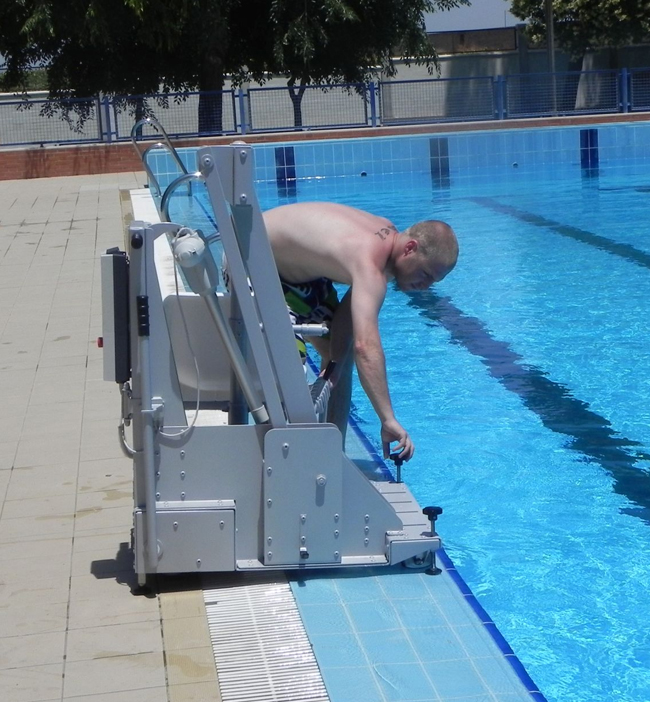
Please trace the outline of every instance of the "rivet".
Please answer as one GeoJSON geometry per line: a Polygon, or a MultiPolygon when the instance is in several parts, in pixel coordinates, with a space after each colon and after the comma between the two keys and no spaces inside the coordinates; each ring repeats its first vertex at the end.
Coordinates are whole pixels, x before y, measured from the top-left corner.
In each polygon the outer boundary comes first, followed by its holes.
{"type": "Polygon", "coordinates": [[[273,500],[269,499],[267,501],[267,506],[270,507],[272,506],[272,501],[273,500]]]}
{"type": "Polygon", "coordinates": [[[306,521],[306,515],[304,514],[302,514],[300,518],[302,523],[305,523],[306,521]]]}
{"type": "Polygon", "coordinates": [[[364,518],[365,520],[365,522],[369,522],[370,517],[369,516],[367,513],[364,518]]]}
{"type": "Polygon", "coordinates": [[[268,466],[270,467],[267,467],[267,474],[270,475],[272,474],[272,469],[273,471],[272,467],[268,466]]]}
{"type": "Polygon", "coordinates": [[[272,542],[272,538],[270,535],[267,539],[267,542],[270,546],[272,542]]]}
{"type": "Polygon", "coordinates": [[[369,544],[369,539],[367,538],[364,539],[364,544],[367,545],[369,544]]]}
{"type": "Polygon", "coordinates": [[[242,203],[246,203],[247,199],[247,195],[244,193],[243,192],[240,196],[240,202],[242,203]]]}
{"type": "Polygon", "coordinates": [[[182,500],[184,500],[186,495],[186,493],[185,492],[181,492],[181,496],[180,494],[182,500]]]}
{"type": "Polygon", "coordinates": [[[186,451],[182,450],[180,452],[180,457],[183,458],[185,457],[185,452],[186,451]]]}
{"type": "Polygon", "coordinates": [[[197,559],[196,564],[197,562],[197,567],[200,567],[201,565],[201,559],[197,559]]]}
{"type": "Polygon", "coordinates": [[[178,528],[178,522],[174,522],[173,525],[174,530],[177,530],[178,528]]]}
{"type": "Polygon", "coordinates": [[[335,551],[334,553],[334,557],[337,561],[338,560],[340,555],[338,551],[335,551]]]}
{"type": "Polygon", "coordinates": [[[159,478],[160,476],[160,471],[157,471],[156,474],[156,478],[159,478]]]}
{"type": "Polygon", "coordinates": [[[156,499],[159,500],[160,498],[160,493],[156,493],[156,499]]]}
{"type": "Polygon", "coordinates": [[[181,479],[185,479],[184,478],[186,474],[185,471],[181,471],[180,475],[181,479]]]}
{"type": "Polygon", "coordinates": [[[273,552],[269,551],[267,553],[267,558],[270,559],[272,558],[272,553],[273,552]]]}
{"type": "Polygon", "coordinates": [[[339,534],[339,530],[335,530],[334,533],[335,538],[338,538],[339,534]]]}
{"type": "Polygon", "coordinates": [[[364,531],[367,535],[369,532],[369,527],[367,526],[365,528],[364,526],[364,531]]]}
{"type": "Polygon", "coordinates": [[[222,529],[225,525],[224,521],[220,521],[220,526],[222,529]]]}
{"type": "Polygon", "coordinates": [[[340,517],[339,518],[339,514],[335,514],[334,517],[334,521],[337,522],[338,522],[340,517]]]}
{"type": "Polygon", "coordinates": [[[302,536],[300,540],[302,541],[300,542],[304,544],[306,541],[306,537],[304,536],[302,536]]]}

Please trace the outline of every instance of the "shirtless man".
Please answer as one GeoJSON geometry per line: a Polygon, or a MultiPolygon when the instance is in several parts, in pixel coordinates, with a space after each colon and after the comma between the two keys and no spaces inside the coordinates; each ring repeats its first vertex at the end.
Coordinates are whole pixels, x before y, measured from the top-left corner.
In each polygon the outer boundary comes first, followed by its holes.
{"type": "Polygon", "coordinates": [[[332,379],[334,386],[328,410],[328,420],[338,426],[345,441],[351,394],[352,367],[355,360],[361,383],[381,422],[381,435],[384,457],[388,458],[393,441],[404,460],[412,458],[414,447],[410,437],[395,417],[388,389],[384,354],[378,330],[378,316],[385,297],[388,282],[394,278],[401,291],[423,290],[442,280],[455,266],[459,247],[453,231],[445,222],[433,220],[416,224],[400,233],[389,220],[348,206],[323,202],[287,204],[265,212],[264,220],[287,302],[299,322],[329,322],[330,333],[326,338],[312,337],[310,341],[321,355],[324,368],[331,359],[337,363],[332,379]],[[331,281],[348,284],[350,288],[339,303],[331,281]]]}

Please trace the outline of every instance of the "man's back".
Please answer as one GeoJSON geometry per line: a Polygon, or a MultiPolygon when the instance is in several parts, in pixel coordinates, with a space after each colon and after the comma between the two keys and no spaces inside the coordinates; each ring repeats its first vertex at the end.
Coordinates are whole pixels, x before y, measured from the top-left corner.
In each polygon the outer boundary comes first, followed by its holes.
{"type": "Polygon", "coordinates": [[[351,285],[359,266],[371,266],[383,272],[386,267],[396,229],[389,220],[348,206],[333,203],[313,202],[287,205],[264,212],[264,219],[280,276],[288,282],[304,282],[322,277],[351,285]]]}

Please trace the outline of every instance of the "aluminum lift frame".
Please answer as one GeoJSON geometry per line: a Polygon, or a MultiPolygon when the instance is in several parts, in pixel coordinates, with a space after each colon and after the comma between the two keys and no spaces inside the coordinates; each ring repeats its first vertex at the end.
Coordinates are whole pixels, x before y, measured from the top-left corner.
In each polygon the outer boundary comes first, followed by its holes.
{"type": "Polygon", "coordinates": [[[404,562],[435,568],[435,552],[441,545],[435,530],[436,508],[421,509],[404,483],[369,479],[342,450],[342,436],[336,425],[318,423],[253,184],[253,149],[239,141],[229,146],[202,148],[198,153],[198,168],[206,184],[231,274],[230,293],[217,292],[218,272],[208,243],[202,235],[178,224],[134,222],[128,228],[125,253],[113,248],[101,256],[103,312],[104,379],[119,383],[123,399],[120,439],[134,466],[134,521],[133,544],[138,584],[145,585],[152,574],[389,565],[404,562]],[[187,369],[198,356],[202,406],[206,406],[214,383],[227,386],[228,423],[187,421],[198,395],[187,369]],[[193,292],[180,291],[167,283],[173,252],[193,292]],[[131,446],[127,443],[124,426],[132,424],[131,446]],[[181,323],[189,339],[178,340],[181,323]],[[208,368],[218,361],[221,369],[208,368]]]}

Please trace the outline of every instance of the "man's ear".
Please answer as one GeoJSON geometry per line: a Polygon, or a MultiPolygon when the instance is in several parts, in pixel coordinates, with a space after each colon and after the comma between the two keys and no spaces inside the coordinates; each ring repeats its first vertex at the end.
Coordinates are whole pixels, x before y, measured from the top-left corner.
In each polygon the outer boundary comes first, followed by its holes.
{"type": "Polygon", "coordinates": [[[416,253],[418,249],[418,242],[413,239],[409,239],[405,245],[404,252],[406,256],[412,253],[416,253]]]}

